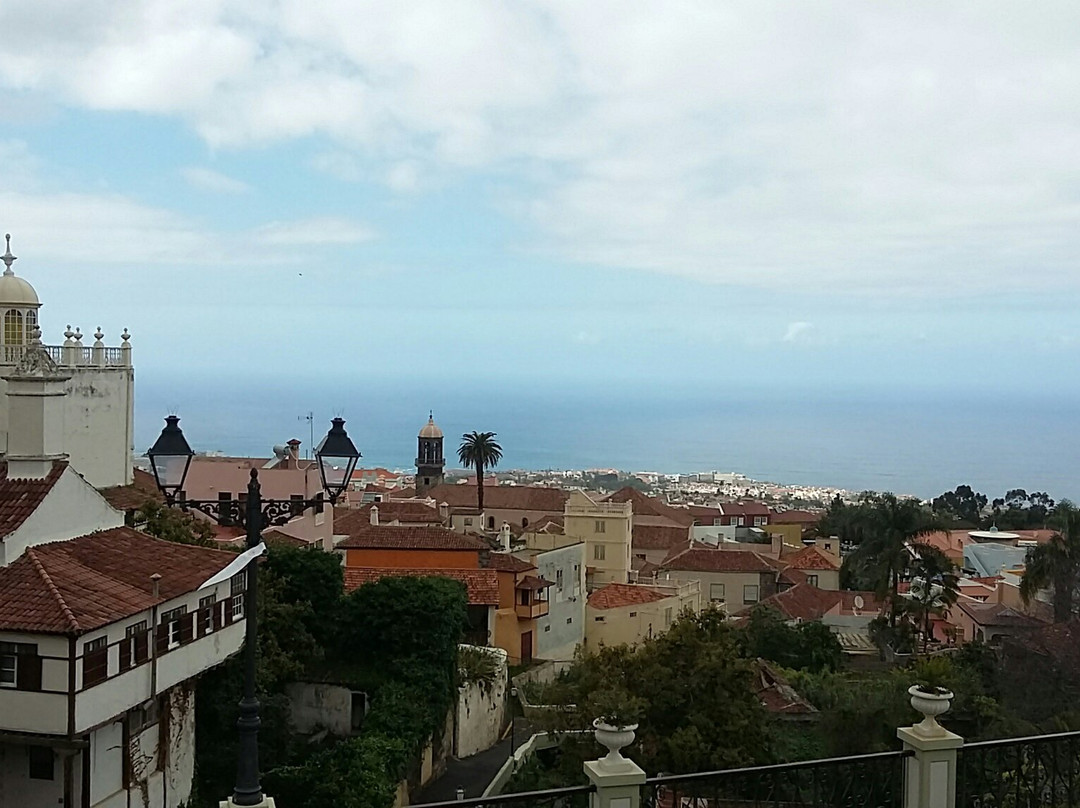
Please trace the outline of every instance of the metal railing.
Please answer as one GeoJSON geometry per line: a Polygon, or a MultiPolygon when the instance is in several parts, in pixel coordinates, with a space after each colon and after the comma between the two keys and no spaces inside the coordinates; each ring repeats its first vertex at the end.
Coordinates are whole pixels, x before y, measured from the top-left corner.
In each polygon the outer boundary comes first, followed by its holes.
{"type": "Polygon", "coordinates": [[[647,779],[642,802],[644,808],[794,808],[801,806],[872,806],[876,808],[899,808],[903,805],[904,760],[914,754],[909,751],[898,751],[679,775],[661,776],[647,779]]]}
{"type": "Polygon", "coordinates": [[[1036,736],[968,743],[959,750],[957,765],[957,808],[1080,808],[1080,732],[1066,732],[1036,736]]]}
{"type": "Polygon", "coordinates": [[[597,789],[592,785],[516,793],[415,805],[410,808],[584,808],[588,805],[589,797],[597,789]]]}

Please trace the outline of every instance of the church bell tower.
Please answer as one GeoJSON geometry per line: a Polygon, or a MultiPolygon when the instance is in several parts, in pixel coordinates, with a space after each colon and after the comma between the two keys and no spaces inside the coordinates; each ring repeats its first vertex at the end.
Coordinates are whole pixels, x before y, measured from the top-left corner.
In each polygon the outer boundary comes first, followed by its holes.
{"type": "Polygon", "coordinates": [[[422,497],[426,495],[429,489],[443,482],[445,462],[443,451],[443,444],[444,436],[442,430],[433,422],[433,415],[429,412],[429,421],[420,431],[418,437],[418,451],[416,461],[416,478],[415,485],[417,496],[422,497]]]}

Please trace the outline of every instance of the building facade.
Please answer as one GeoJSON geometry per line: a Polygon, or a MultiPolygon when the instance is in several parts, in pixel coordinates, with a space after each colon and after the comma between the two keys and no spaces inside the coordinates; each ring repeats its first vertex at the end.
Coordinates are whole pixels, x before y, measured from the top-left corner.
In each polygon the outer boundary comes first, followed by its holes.
{"type": "Polygon", "coordinates": [[[442,484],[444,479],[445,460],[444,453],[444,436],[442,431],[433,420],[433,414],[429,414],[429,421],[420,431],[418,437],[418,447],[416,461],[416,470],[415,487],[417,496],[424,497],[434,487],[442,484]]]}
{"type": "Polygon", "coordinates": [[[631,561],[631,547],[634,519],[631,502],[596,502],[582,491],[572,491],[569,496],[564,507],[563,523],[565,535],[582,542],[585,546],[586,579],[590,588],[598,588],[611,583],[628,583],[630,579],[631,561]]]}

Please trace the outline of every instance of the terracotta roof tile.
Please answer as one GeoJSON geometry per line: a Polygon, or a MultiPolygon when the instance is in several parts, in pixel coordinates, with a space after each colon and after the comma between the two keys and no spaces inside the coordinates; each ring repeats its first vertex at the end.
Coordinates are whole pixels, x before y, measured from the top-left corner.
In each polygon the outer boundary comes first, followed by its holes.
{"type": "MultiPolygon", "coordinates": [[[[799,619],[805,621],[819,620],[826,614],[838,607],[842,613],[852,614],[854,610],[854,600],[856,596],[862,596],[864,603],[861,613],[868,616],[876,615],[881,610],[873,593],[865,592],[826,590],[820,589],[807,583],[801,583],[767,598],[757,604],[773,607],[789,620],[799,619]]],[[[751,606],[736,612],[737,616],[747,616],[755,607],[751,606]]]]}
{"type": "Polygon", "coordinates": [[[368,524],[356,527],[337,547],[344,549],[411,549],[420,550],[433,549],[456,550],[482,550],[489,549],[489,545],[480,539],[462,534],[440,527],[424,527],[373,525],[368,524]]]}
{"type": "Polygon", "coordinates": [[[687,548],[690,542],[690,526],[640,524],[635,520],[632,530],[632,545],[635,549],[646,550],[670,550],[680,547],[687,548]]]}
{"type": "Polygon", "coordinates": [[[587,603],[589,607],[600,609],[609,609],[655,602],[671,597],[670,594],[648,586],[616,583],[612,583],[595,591],[588,596],[587,603]]]}
{"type": "Polygon", "coordinates": [[[536,569],[535,565],[518,558],[512,554],[500,552],[492,552],[488,558],[487,568],[503,571],[507,571],[516,573],[536,569]]]}
{"type": "Polygon", "coordinates": [[[815,512],[794,509],[775,513],[771,516],[770,521],[773,524],[798,524],[803,525],[816,524],[821,518],[823,514],[819,512],[815,512]]]}
{"type": "Polygon", "coordinates": [[[636,524],[637,516],[646,516],[661,517],[675,524],[684,525],[688,527],[694,522],[694,516],[688,508],[677,508],[655,497],[651,497],[632,487],[627,486],[609,495],[604,501],[616,503],[631,502],[636,524]]]}
{"type": "Polygon", "coordinates": [[[342,535],[350,535],[356,530],[370,526],[372,506],[377,506],[380,524],[385,524],[396,520],[409,525],[426,524],[440,526],[443,520],[437,509],[418,501],[385,501],[374,503],[367,503],[356,509],[335,513],[335,533],[342,535]]]}
{"type": "Polygon", "coordinates": [[[164,502],[164,498],[158,489],[152,475],[140,469],[133,469],[133,483],[125,486],[115,486],[99,489],[100,493],[112,507],[124,512],[136,510],[149,501],[164,502]]]}
{"type": "MultiPolygon", "coordinates": [[[[546,513],[561,512],[570,493],[562,489],[536,486],[485,486],[484,495],[485,507],[492,510],[515,510],[538,511],[546,513]]],[[[429,489],[427,496],[453,507],[475,507],[477,499],[476,485],[443,484],[429,489]]]]}
{"type": "Polygon", "coordinates": [[[8,466],[6,462],[0,461],[0,538],[9,535],[20,527],[27,518],[34,512],[54,486],[67,467],[67,463],[62,461],[54,462],[52,470],[46,477],[39,479],[30,479],[8,478],[8,466]]]}
{"type": "Polygon", "coordinates": [[[754,551],[691,548],[665,560],[661,566],[666,569],[705,572],[776,572],[776,567],[769,560],[754,551]]]}
{"type": "Polygon", "coordinates": [[[733,515],[752,516],[772,516],[772,512],[764,504],[750,500],[743,500],[745,501],[720,503],[723,514],[727,516],[733,515]]]}
{"type": "Polygon", "coordinates": [[[0,569],[0,630],[51,633],[82,633],[132,615],[193,590],[236,558],[235,553],[162,541],[125,526],[69,540],[30,547],[19,559],[0,569]],[[151,576],[160,573],[159,598],[154,598],[151,576]]]}
{"type": "Polygon", "coordinates": [[[351,591],[363,585],[388,577],[443,577],[461,581],[466,587],[469,605],[498,605],[499,599],[497,571],[490,569],[434,569],[349,567],[344,569],[344,583],[346,591],[351,591]]]}
{"type": "Polygon", "coordinates": [[[815,570],[824,571],[841,569],[839,561],[834,557],[815,546],[808,546],[790,555],[781,556],[781,563],[787,567],[799,570],[815,570]]]}

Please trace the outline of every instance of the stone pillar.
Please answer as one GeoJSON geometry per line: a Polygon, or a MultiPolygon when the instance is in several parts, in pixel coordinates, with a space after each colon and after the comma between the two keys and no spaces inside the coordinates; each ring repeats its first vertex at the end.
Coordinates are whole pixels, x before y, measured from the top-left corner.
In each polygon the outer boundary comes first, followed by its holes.
{"type": "Polygon", "coordinates": [[[92,364],[99,367],[105,366],[105,347],[103,341],[104,335],[99,325],[94,335],[96,337],[92,347],[92,364]]]}
{"type": "Polygon", "coordinates": [[[132,364],[131,355],[130,335],[127,328],[125,328],[121,336],[122,340],[121,348],[122,362],[124,367],[131,367],[132,364]]]}
{"type": "Polygon", "coordinates": [[[637,764],[621,755],[621,749],[633,742],[635,726],[616,730],[599,724],[596,730],[597,741],[609,748],[609,754],[602,759],[584,762],[584,772],[596,789],[590,798],[590,808],[640,808],[642,787],[646,778],[645,772],[637,764]]]}
{"type": "Polygon", "coordinates": [[[904,808],[955,808],[958,751],[964,744],[963,738],[941,727],[936,720],[936,716],[948,710],[953,693],[926,694],[913,687],[909,689],[913,708],[923,713],[924,720],[915,726],[898,728],[897,735],[906,750],[914,753],[905,763],[904,808]]]}

